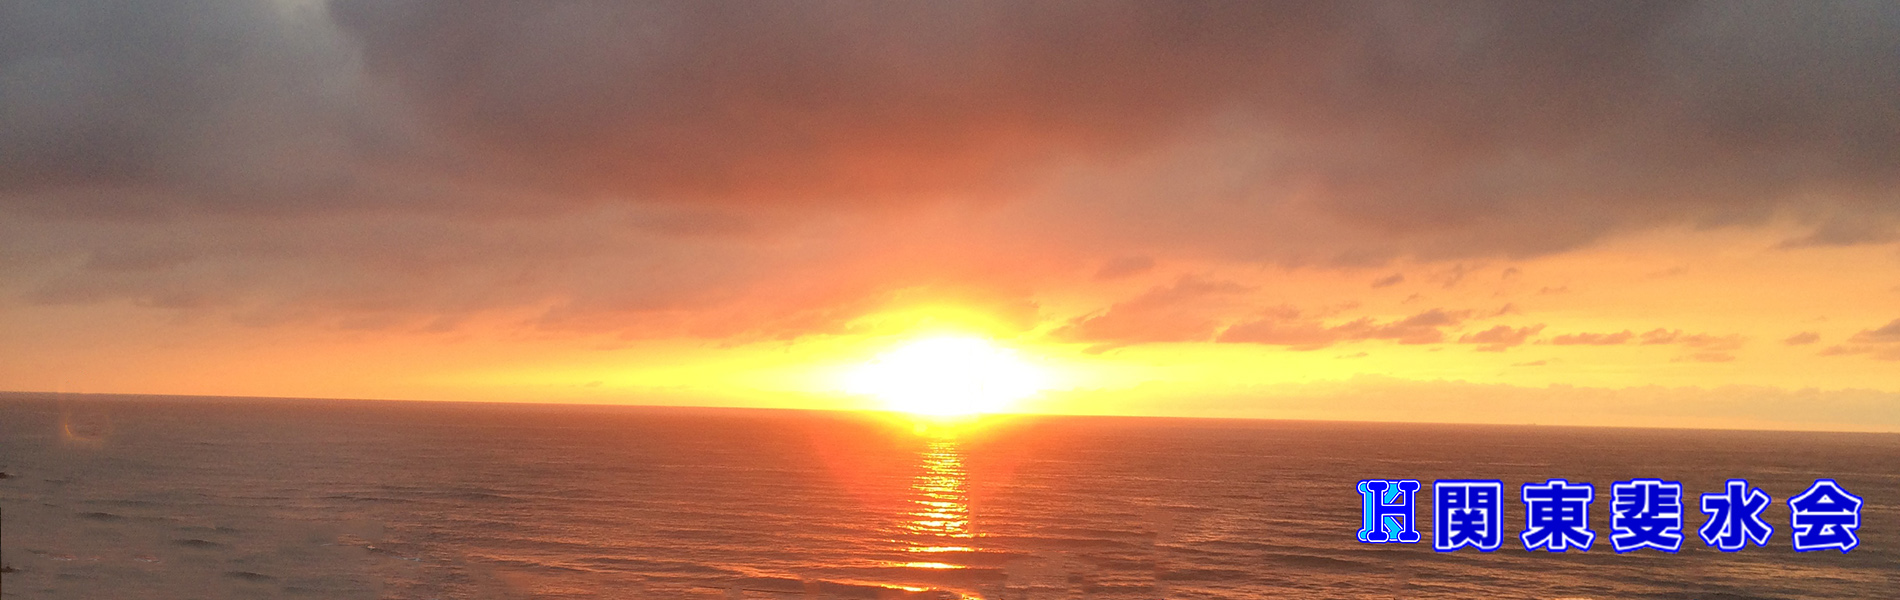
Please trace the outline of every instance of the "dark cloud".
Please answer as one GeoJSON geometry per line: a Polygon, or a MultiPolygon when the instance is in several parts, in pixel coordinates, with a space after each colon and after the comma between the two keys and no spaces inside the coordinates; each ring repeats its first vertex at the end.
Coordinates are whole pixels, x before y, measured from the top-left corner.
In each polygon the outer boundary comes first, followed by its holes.
{"type": "Polygon", "coordinates": [[[1405,280],[1404,275],[1400,273],[1393,273],[1393,274],[1383,277],[1372,282],[1370,287],[1377,288],[1389,287],[1401,283],[1405,280]]]}
{"type": "Polygon", "coordinates": [[[1541,221],[1551,205],[1572,209],[1564,239],[1540,243],[1518,234],[1486,233],[1495,242],[1560,244],[1625,221],[1662,215],[1715,220],[1747,217],[1807,188],[1871,192],[1897,175],[1892,57],[1900,12],[1884,2],[1813,5],[1630,2],[1417,4],[1370,2],[1272,4],[1097,2],[1009,3],[833,2],[770,6],[747,3],[344,1],[294,8],[250,2],[142,5],[98,2],[11,2],[5,59],[9,77],[9,184],[37,188],[166,180],[168,164],[207,152],[231,157],[316,132],[352,156],[381,150],[363,115],[397,115],[444,147],[444,161],[413,164],[514,179],[518,185],[581,197],[689,198],[733,202],[909,200],[947,191],[995,190],[1054,162],[1138,153],[1211,119],[1241,118],[1277,141],[1303,143],[1352,136],[1372,145],[1317,144],[1252,178],[1323,193],[1321,212],[1389,234],[1541,221]],[[271,130],[284,117],[298,128],[271,130]]]}
{"type": "Polygon", "coordinates": [[[213,212],[278,212],[319,206],[352,207],[393,202],[457,203],[419,179],[378,189],[379,197],[364,197],[364,182],[380,177],[371,161],[395,160],[404,154],[404,126],[387,113],[381,95],[361,85],[352,44],[330,25],[321,4],[295,5],[231,0],[181,3],[88,2],[9,2],[0,8],[0,156],[0,209],[52,215],[174,216],[213,212]]]}
{"type": "MultiPolygon", "coordinates": [[[[12,294],[44,303],[121,301],[194,310],[223,307],[404,306],[445,315],[505,307],[545,310],[548,323],[634,322],[599,315],[661,315],[735,305],[761,290],[790,289],[810,315],[769,321],[820,328],[913,285],[965,290],[1001,276],[995,296],[1018,297],[1048,268],[1008,274],[1010,252],[1035,250],[1075,266],[1110,256],[1356,266],[1556,253],[1623,231],[1674,225],[1749,225],[1784,217],[1813,227],[1792,245],[1891,243],[1900,220],[1899,7],[1891,3],[974,2],[693,3],[364,1],[232,2],[19,1],[0,5],[0,226],[64,232],[8,242],[12,294]],[[961,219],[912,219],[916,210],[967,206],[961,219]],[[230,225],[248,218],[275,218],[268,232],[230,225]],[[435,288],[407,292],[420,271],[435,288]],[[599,215],[642,215],[592,224],[599,215]]],[[[1432,340],[1439,327],[1373,323],[1324,325],[1274,323],[1234,337],[1432,340]]],[[[1070,324],[1081,338],[1155,338],[1108,321],[1070,324]]],[[[1465,274],[1460,264],[1431,278],[1452,286],[1465,274]]]]}

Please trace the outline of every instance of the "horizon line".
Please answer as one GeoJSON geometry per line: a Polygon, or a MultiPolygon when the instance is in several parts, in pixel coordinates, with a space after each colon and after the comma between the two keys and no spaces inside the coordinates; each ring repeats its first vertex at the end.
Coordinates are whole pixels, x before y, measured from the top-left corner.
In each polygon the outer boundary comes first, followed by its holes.
{"type": "MultiPolygon", "coordinates": [[[[147,393],[34,391],[0,390],[0,401],[26,396],[53,396],[48,400],[57,400],[64,396],[85,396],[97,399],[124,398],[140,398],[174,400],[189,399],[387,403],[501,405],[518,406],[638,408],[643,409],[684,409],[807,412],[920,416],[900,411],[874,409],[748,406],[693,404],[645,404],[610,402],[427,399],[407,398],[365,398],[147,393]]],[[[1881,435],[1900,435],[1900,430],[1782,429],[1746,427],[1703,427],[1550,423],[1517,423],[1454,421],[1408,421],[1353,419],[1319,419],[1266,417],[1031,412],[999,412],[971,415],[975,417],[1065,417],[1122,419],[1152,419],[1218,421],[1270,421],[1296,423],[1470,426],[1477,427],[1524,427],[1664,431],[1707,431],[1881,435]]]]}

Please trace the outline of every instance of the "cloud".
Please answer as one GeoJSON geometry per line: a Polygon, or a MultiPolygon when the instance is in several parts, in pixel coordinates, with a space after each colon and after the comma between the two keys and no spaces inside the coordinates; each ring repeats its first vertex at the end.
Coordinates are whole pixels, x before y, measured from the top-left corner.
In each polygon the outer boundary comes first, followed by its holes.
{"type": "Polygon", "coordinates": [[[1644,276],[1647,278],[1658,279],[1662,279],[1674,277],[1679,277],[1689,272],[1688,268],[1684,266],[1676,266],[1670,268],[1650,273],[1644,276]]]}
{"type": "Polygon", "coordinates": [[[1096,271],[1094,278],[1098,280],[1111,280],[1120,279],[1149,272],[1154,268],[1155,262],[1151,257],[1143,256],[1128,256],[1116,258],[1105,263],[1096,271]]]}
{"type": "Polygon", "coordinates": [[[1611,333],[1578,333],[1553,336],[1549,342],[1554,345],[1576,345],[1607,346],[1622,345],[1634,342],[1640,345],[1677,345],[1688,350],[1675,360],[1693,362],[1728,362],[1736,359],[1732,352],[1744,346],[1747,339],[1740,335],[1716,335],[1704,333],[1685,333],[1679,329],[1656,328],[1640,334],[1627,330],[1611,333]]]}
{"type": "MultiPolygon", "coordinates": [[[[373,164],[382,161],[410,162],[408,130],[353,65],[354,45],[329,22],[320,5],[276,5],[256,2],[218,1],[146,6],[101,2],[10,2],[0,36],[8,40],[0,52],[0,209],[31,214],[67,216],[136,216],[297,211],[319,206],[338,208],[410,200],[444,204],[459,200],[403,195],[392,186],[366,198],[364,183],[379,177],[373,164]]],[[[415,193],[428,184],[419,179],[400,184],[415,193]]]]}
{"type": "Polygon", "coordinates": [[[1824,356],[1865,355],[1881,360],[1900,360],[1900,319],[1896,319],[1884,326],[1863,330],[1849,337],[1846,343],[1825,348],[1820,354],[1824,356]]]}
{"type": "MultiPolygon", "coordinates": [[[[1892,110],[1900,10],[1890,3],[1792,4],[1298,4],[1091,2],[688,3],[379,1],[132,3],[76,0],[8,3],[0,33],[0,227],[8,231],[7,297],[55,305],[121,303],[253,322],[449,323],[479,313],[530,312],[537,327],[600,327],[631,335],[776,335],[828,330],[911,289],[972,290],[1021,300],[1061,268],[1020,257],[1078,266],[1108,257],[1384,268],[1398,258],[1451,266],[1430,280],[1455,285],[1467,259],[1551,255],[1616,234],[1678,225],[1746,227],[1785,217],[1812,229],[1797,245],[1891,243],[1900,214],[1900,114],[1892,110]]],[[[1441,327],[1284,323],[1235,337],[1442,340],[1441,327]]],[[[1117,316],[1075,336],[1140,339],[1173,335],[1114,330],[1117,316]]],[[[1133,262],[1103,277],[1135,275],[1133,262]]]]}
{"type": "Polygon", "coordinates": [[[32,260],[0,263],[8,310],[27,310],[19,302],[105,312],[123,304],[150,308],[167,318],[219,317],[256,327],[286,326],[417,331],[475,319],[500,322],[502,330],[622,338],[690,337],[734,341],[844,332],[852,321],[890,309],[921,305],[955,305],[1021,329],[1035,322],[1034,284],[1056,268],[1042,257],[1011,250],[954,253],[906,241],[903,233],[839,235],[836,230],[857,230],[856,223],[839,223],[783,235],[678,230],[678,214],[604,208],[566,215],[500,220],[478,218],[444,219],[418,215],[338,215],[286,225],[273,220],[235,217],[176,224],[155,231],[138,224],[0,223],[1,237],[32,260]]]}
{"type": "Polygon", "coordinates": [[[1459,324],[1470,316],[1470,311],[1448,311],[1441,309],[1432,309],[1399,320],[1382,323],[1368,317],[1329,326],[1315,319],[1303,318],[1297,314],[1283,314],[1235,324],[1222,331],[1215,341],[1222,343],[1241,343],[1286,346],[1296,350],[1312,350],[1326,347],[1339,342],[1382,339],[1408,345],[1429,344],[1443,341],[1445,336],[1442,328],[1459,324]]]}
{"type": "Polygon", "coordinates": [[[1864,330],[1850,337],[1849,342],[1853,343],[1876,344],[1900,344],[1900,319],[1897,319],[1879,328],[1864,330]]]}
{"type": "Polygon", "coordinates": [[[1864,215],[1855,217],[1837,216],[1825,220],[1807,235],[1782,242],[1779,247],[1788,248],[1850,246],[1854,245],[1886,243],[1900,240],[1900,220],[1890,215],[1864,215]]]}
{"type": "Polygon", "coordinates": [[[1448,381],[1416,381],[1362,375],[1348,380],[1294,384],[1235,385],[1186,398],[1160,397],[1160,390],[1137,389],[1118,394],[1090,390],[1073,394],[1079,398],[1049,397],[1051,406],[1067,401],[1107,414],[1139,412],[1143,407],[1165,405],[1176,415],[1286,419],[1349,419],[1374,421],[1522,424],[1628,427],[1736,428],[1833,431],[1900,432],[1900,414],[1892,410],[1900,394],[1870,389],[1789,389],[1735,385],[1700,387],[1640,386],[1617,388],[1558,385],[1532,387],[1448,381]]]}
{"type": "Polygon", "coordinates": [[[1784,344],[1792,346],[1797,345],[1806,345],[1815,343],[1820,340],[1819,334],[1815,332],[1802,332],[1791,336],[1784,340],[1784,344]]]}
{"type": "Polygon", "coordinates": [[[1682,330],[1657,328],[1638,335],[1629,330],[1612,333],[1579,333],[1554,336],[1550,342],[1555,345],[1620,345],[1634,341],[1642,345],[1659,345],[1674,344],[1712,351],[1734,350],[1742,346],[1746,340],[1741,335],[1715,335],[1703,333],[1685,334],[1682,330]]]}
{"type": "Polygon", "coordinates": [[[348,0],[289,8],[234,1],[169,7],[76,2],[22,4],[10,20],[7,68],[18,80],[6,147],[35,187],[173,182],[213,173],[165,167],[212,152],[236,156],[314,133],[332,147],[278,149],[338,159],[349,169],[368,157],[398,158],[399,167],[594,200],[606,196],[722,202],[905,202],[946,192],[1009,190],[1059,162],[1140,155],[1221,120],[1269,135],[1263,157],[1301,167],[1297,178],[1256,171],[1247,180],[1324,191],[1320,213],[1403,237],[1445,227],[1521,250],[1566,243],[1649,218],[1743,216],[1805,187],[1869,193],[1893,177],[1894,119],[1883,102],[1897,77],[1886,68],[1900,11],[1879,3],[1834,5],[1825,10],[1723,4],[1556,6],[1481,2],[1441,11],[1400,4],[1270,5],[1186,4],[1161,11],[1137,2],[815,4],[775,7],[710,2],[663,6],[602,2],[532,4],[348,0]],[[1540,210],[1576,202],[1585,219],[1544,220],[1540,210]],[[1517,234],[1483,229],[1510,221],[1537,227],[1517,234]],[[1533,150],[1566,159],[1519,164],[1533,150]],[[1361,135],[1367,145],[1333,142],[1343,134],[1361,135]],[[1786,167],[1835,165],[1808,173],[1786,167]],[[53,143],[55,130],[78,145],[53,143]]]}
{"type": "Polygon", "coordinates": [[[1551,343],[1557,345],[1618,345],[1626,343],[1635,338],[1635,334],[1628,330],[1614,333],[1583,333],[1559,335],[1552,338],[1551,343]]]}
{"type": "Polygon", "coordinates": [[[1372,288],[1381,288],[1396,285],[1405,281],[1403,274],[1399,273],[1394,273],[1390,275],[1376,280],[1371,285],[1372,288]]]}
{"type": "Polygon", "coordinates": [[[1702,333],[1694,334],[1685,334],[1680,330],[1667,330],[1659,328],[1646,332],[1639,337],[1640,343],[1644,345],[1675,344],[1715,352],[1738,349],[1746,342],[1741,335],[1726,335],[1720,336],[1702,333]]]}
{"type": "Polygon", "coordinates": [[[1220,302],[1248,292],[1251,288],[1233,282],[1207,280],[1195,277],[1183,277],[1172,284],[1155,287],[1132,299],[1114,304],[1104,310],[1075,318],[1050,333],[1051,338],[1058,341],[1091,343],[1090,352],[1099,352],[1132,344],[1206,341],[1219,329],[1220,302]]]}
{"type": "Polygon", "coordinates": [[[1285,346],[1295,350],[1315,350],[1327,347],[1345,339],[1347,333],[1364,330],[1365,320],[1354,321],[1338,327],[1329,327],[1318,321],[1297,318],[1281,319],[1268,318],[1238,323],[1222,331],[1216,341],[1223,343],[1240,343],[1285,346]]]}
{"type": "Polygon", "coordinates": [[[1521,345],[1544,328],[1544,324],[1516,328],[1500,325],[1476,333],[1466,334],[1457,339],[1460,344],[1481,344],[1479,351],[1500,352],[1510,347],[1521,345]]]}

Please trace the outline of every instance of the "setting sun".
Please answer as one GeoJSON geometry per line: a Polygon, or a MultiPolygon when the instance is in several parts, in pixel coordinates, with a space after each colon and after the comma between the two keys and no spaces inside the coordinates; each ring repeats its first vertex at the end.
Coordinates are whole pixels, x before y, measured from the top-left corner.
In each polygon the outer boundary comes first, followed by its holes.
{"type": "Polygon", "coordinates": [[[889,410],[922,415],[949,416],[996,412],[1005,409],[1011,402],[1033,395],[1046,387],[1046,375],[1011,351],[975,337],[934,337],[909,342],[886,352],[848,374],[844,385],[847,392],[879,398],[889,410]]]}

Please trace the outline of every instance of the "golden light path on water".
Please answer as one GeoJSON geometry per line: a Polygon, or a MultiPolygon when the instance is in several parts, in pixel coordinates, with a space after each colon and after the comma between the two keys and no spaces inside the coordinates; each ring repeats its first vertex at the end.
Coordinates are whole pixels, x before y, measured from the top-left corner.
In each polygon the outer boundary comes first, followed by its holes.
{"type": "MultiPolygon", "coordinates": [[[[967,476],[956,440],[940,439],[930,441],[922,454],[922,471],[913,480],[911,502],[915,505],[908,516],[911,520],[903,525],[907,540],[906,552],[930,554],[972,552],[967,493],[967,476]]],[[[895,566],[934,569],[960,569],[964,566],[938,561],[921,560],[901,563],[895,566]]]]}

